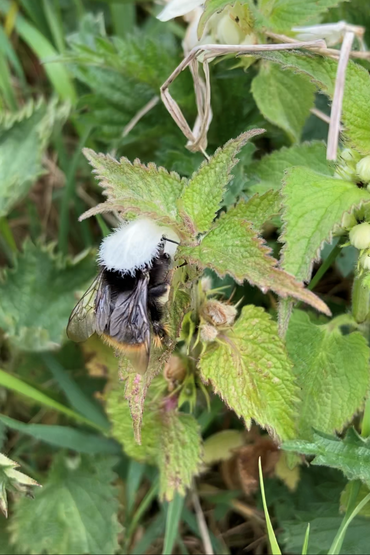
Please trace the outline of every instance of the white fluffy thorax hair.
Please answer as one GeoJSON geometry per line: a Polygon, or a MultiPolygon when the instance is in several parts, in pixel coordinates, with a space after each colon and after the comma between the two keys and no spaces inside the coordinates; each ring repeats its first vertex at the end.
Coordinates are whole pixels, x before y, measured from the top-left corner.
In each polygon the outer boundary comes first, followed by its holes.
{"type": "MultiPolygon", "coordinates": [[[[102,241],[98,255],[98,262],[108,270],[120,271],[123,275],[127,273],[134,274],[136,270],[151,266],[151,262],[159,253],[162,237],[166,237],[173,240],[178,241],[178,238],[172,229],[160,226],[150,219],[140,218],[122,225],[116,229],[102,241]]],[[[164,252],[167,252],[172,258],[176,251],[177,245],[165,240],[164,252]]]]}

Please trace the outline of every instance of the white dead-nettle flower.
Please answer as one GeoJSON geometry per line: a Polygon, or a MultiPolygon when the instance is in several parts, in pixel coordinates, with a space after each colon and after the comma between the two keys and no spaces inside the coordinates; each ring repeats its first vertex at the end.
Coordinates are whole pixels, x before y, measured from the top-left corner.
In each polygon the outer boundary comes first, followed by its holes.
{"type": "Polygon", "coordinates": [[[363,183],[370,183],[370,155],[368,155],[361,159],[356,165],[356,172],[358,176],[363,183]]]}
{"type": "Polygon", "coordinates": [[[348,25],[345,21],[340,21],[335,23],[321,24],[309,26],[295,27],[291,28],[293,32],[297,33],[295,39],[302,41],[307,41],[321,39],[325,40],[328,47],[333,46],[339,43],[343,40],[344,35],[348,30],[352,30],[355,34],[359,35],[360,27],[348,25]]]}
{"type": "MultiPolygon", "coordinates": [[[[150,219],[139,218],[118,228],[111,234],[104,239],[99,249],[98,260],[107,270],[120,271],[122,274],[129,273],[133,275],[138,269],[142,269],[150,264],[159,253],[163,236],[178,242],[179,240],[176,234],[171,229],[160,226],[150,219]]],[[[165,240],[164,251],[173,258],[177,248],[177,244],[165,240]]]]}
{"type": "Polygon", "coordinates": [[[164,22],[187,14],[193,10],[199,7],[203,4],[205,0],[170,0],[163,10],[158,14],[157,19],[164,22]]]}
{"type": "Polygon", "coordinates": [[[359,262],[359,264],[362,268],[366,270],[370,270],[370,255],[369,253],[365,253],[360,257],[359,262]]]}
{"type": "Polygon", "coordinates": [[[370,247],[370,224],[366,222],[357,225],[352,228],[349,234],[350,241],[353,246],[359,250],[366,249],[370,247]]]}

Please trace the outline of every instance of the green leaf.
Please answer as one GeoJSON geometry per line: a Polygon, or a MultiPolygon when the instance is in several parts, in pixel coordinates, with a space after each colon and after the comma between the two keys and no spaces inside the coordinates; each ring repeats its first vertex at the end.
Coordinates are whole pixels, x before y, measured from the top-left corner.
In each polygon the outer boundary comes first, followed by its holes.
{"type": "MultiPolygon", "coordinates": [[[[364,116],[367,112],[370,101],[370,77],[367,70],[351,60],[347,65],[346,78],[342,109],[342,120],[344,127],[344,137],[348,146],[355,148],[364,156],[370,153],[370,120],[364,116]]],[[[308,75],[317,85],[322,92],[332,99],[334,92],[337,69],[337,60],[305,53],[270,52],[258,54],[264,58],[282,65],[283,68],[292,69],[308,75]]]]}
{"type": "Polygon", "coordinates": [[[176,494],[173,499],[168,505],[167,512],[165,534],[163,549],[163,555],[167,555],[173,553],[173,549],[179,532],[179,528],[181,519],[181,515],[183,510],[184,504],[184,497],[178,494],[176,494]]]}
{"type": "Polygon", "coordinates": [[[300,25],[307,24],[313,21],[317,21],[317,16],[327,11],[329,8],[334,7],[344,0],[305,0],[303,3],[302,0],[272,0],[263,3],[262,15],[268,20],[268,26],[274,30],[279,31],[290,31],[296,25],[300,25]]]}
{"type": "Polygon", "coordinates": [[[194,235],[208,231],[211,226],[216,214],[219,209],[227,186],[232,178],[231,171],[238,161],[235,156],[245,144],[253,137],[262,133],[264,130],[260,129],[256,129],[251,131],[244,133],[235,139],[229,141],[212,156],[210,160],[203,163],[198,170],[192,177],[189,183],[185,188],[180,203],[181,207],[185,213],[184,216],[186,222],[194,235]]]}
{"type": "Polygon", "coordinates": [[[117,536],[121,528],[117,521],[118,502],[116,489],[112,485],[116,475],[111,471],[116,459],[96,456],[92,457],[84,456],[73,458],[60,454],[55,459],[47,481],[42,490],[36,492],[35,500],[23,499],[16,502],[10,529],[12,540],[19,550],[33,554],[44,553],[51,554],[60,553],[74,555],[89,553],[100,554],[114,554],[118,548],[117,536]]]}
{"type": "Polygon", "coordinates": [[[91,255],[77,258],[73,260],[65,260],[60,257],[53,256],[53,244],[46,247],[33,245],[29,240],[23,245],[23,252],[18,255],[15,268],[4,271],[3,279],[0,283],[0,293],[2,300],[0,310],[0,326],[5,332],[11,343],[18,349],[24,351],[44,351],[58,348],[65,336],[65,330],[71,311],[76,303],[75,291],[83,292],[86,288],[88,281],[92,279],[95,271],[95,261],[91,255]]]}
{"type": "Polygon", "coordinates": [[[57,122],[65,119],[69,110],[65,107],[58,107],[54,101],[47,105],[41,100],[37,103],[30,102],[17,113],[3,113],[0,118],[0,217],[7,215],[14,205],[24,197],[37,179],[45,173],[42,163],[42,159],[52,131],[57,122]]]}
{"type": "MultiPolygon", "coordinates": [[[[351,492],[352,486],[351,482],[349,482],[343,491],[341,495],[340,501],[342,510],[347,510],[350,499],[351,492]]],[[[370,492],[369,487],[362,483],[356,499],[357,502],[362,501],[370,492]]],[[[359,513],[361,516],[370,517],[370,505],[367,504],[359,513]]]]}
{"type": "Polygon", "coordinates": [[[167,410],[165,408],[161,413],[160,446],[158,454],[158,464],[160,471],[160,497],[170,501],[174,499],[175,492],[185,495],[186,488],[190,487],[193,476],[197,474],[201,461],[201,441],[199,433],[199,427],[195,418],[191,415],[180,413],[173,409],[167,410]]]}
{"type": "Polygon", "coordinates": [[[291,71],[281,71],[281,68],[273,64],[264,62],[260,68],[259,74],[255,78],[252,83],[252,93],[259,109],[266,119],[284,130],[293,143],[298,143],[306,120],[310,114],[310,109],[314,107],[315,86],[307,80],[306,76],[295,74],[291,71]]]}
{"type": "Polygon", "coordinates": [[[71,427],[65,426],[38,424],[28,424],[21,422],[0,414],[0,421],[9,428],[17,431],[60,448],[64,448],[73,450],[77,452],[89,454],[119,454],[120,449],[117,443],[105,437],[94,434],[86,433],[71,427]]]}
{"type": "Polygon", "coordinates": [[[344,427],[363,406],[369,386],[369,359],[370,351],[365,338],[359,332],[354,332],[348,335],[342,335],[338,328],[332,329],[330,323],[326,325],[316,325],[312,323],[306,313],[295,311],[292,316],[286,337],[286,342],[289,355],[293,363],[302,402],[300,406],[298,422],[299,437],[310,438],[312,434],[312,428],[329,433],[336,431],[340,432],[344,427]]]}
{"type": "Polygon", "coordinates": [[[222,344],[212,344],[200,359],[200,370],[202,378],[211,384],[214,390],[237,415],[243,418],[247,427],[250,428],[252,419],[271,433],[278,439],[291,438],[296,435],[296,407],[298,396],[298,391],[294,378],[292,367],[282,342],[278,336],[277,325],[262,308],[249,305],[243,308],[242,314],[228,334],[221,338],[222,344]]]}
{"type": "Polygon", "coordinates": [[[325,176],[307,168],[296,167],[288,170],[283,188],[283,218],[285,222],[284,231],[281,239],[285,244],[283,251],[283,266],[286,271],[294,275],[300,280],[309,280],[313,263],[318,258],[324,242],[331,242],[333,230],[341,224],[344,215],[365,201],[370,201],[370,193],[365,189],[360,189],[353,183],[325,176]]]}
{"type": "Polygon", "coordinates": [[[69,417],[88,425],[101,431],[103,431],[101,428],[78,413],[70,409],[64,405],[56,401],[51,397],[45,393],[28,384],[15,376],[0,369],[0,385],[27,397],[33,400],[33,402],[46,406],[59,412],[63,413],[69,417]]]}
{"type": "Polygon", "coordinates": [[[172,500],[175,490],[184,495],[186,488],[190,486],[192,477],[197,473],[200,462],[201,445],[198,425],[193,416],[178,412],[172,407],[173,399],[161,401],[161,399],[154,400],[163,385],[163,378],[158,378],[151,386],[142,417],[141,436],[141,444],[137,443],[132,423],[130,411],[123,388],[112,390],[109,394],[107,400],[107,411],[112,423],[112,436],[122,444],[126,453],[137,460],[158,465],[160,472],[160,496],[168,500],[172,500]]]}
{"type": "Polygon", "coordinates": [[[312,441],[298,440],[287,441],[283,445],[284,450],[298,452],[307,455],[312,455],[315,457],[311,464],[315,465],[332,467],[342,471],[349,480],[359,479],[370,487],[370,439],[361,437],[354,428],[350,428],[343,439],[325,434],[318,431],[314,431],[312,441]]]}
{"type": "Polygon", "coordinates": [[[229,274],[239,283],[246,279],[253,285],[257,285],[264,293],[270,288],[283,298],[290,296],[303,301],[328,314],[328,308],[320,299],[309,291],[304,289],[302,284],[296,281],[294,277],[276,267],[277,261],[270,254],[270,250],[266,245],[262,238],[258,236],[251,223],[247,222],[243,216],[246,204],[241,201],[235,208],[231,209],[219,219],[214,227],[202,240],[197,247],[180,247],[177,255],[202,268],[211,267],[220,277],[229,274]]]}
{"type": "Polygon", "coordinates": [[[314,141],[311,143],[305,143],[288,148],[284,147],[271,153],[252,163],[248,168],[248,173],[254,183],[248,187],[248,191],[263,193],[270,189],[278,190],[281,186],[285,171],[293,166],[303,166],[311,169],[326,175],[332,175],[333,171],[326,159],[326,146],[324,142],[314,141]]]}
{"type": "Polygon", "coordinates": [[[280,210],[281,200],[279,192],[270,190],[260,196],[258,193],[253,196],[245,203],[240,203],[241,213],[240,215],[252,224],[255,229],[259,232],[261,232],[263,224],[272,219],[272,217],[278,214],[280,210]]]}
{"type": "Polygon", "coordinates": [[[82,150],[93,167],[98,180],[107,197],[107,201],[90,210],[84,214],[85,218],[100,212],[110,211],[114,209],[124,214],[131,212],[156,218],[164,224],[172,226],[176,229],[182,227],[177,208],[177,202],[181,195],[186,181],[173,172],[169,173],[163,168],[158,168],[152,163],[146,166],[135,160],[133,164],[127,159],[123,157],[118,161],[108,155],[98,154],[89,149],[82,150]]]}

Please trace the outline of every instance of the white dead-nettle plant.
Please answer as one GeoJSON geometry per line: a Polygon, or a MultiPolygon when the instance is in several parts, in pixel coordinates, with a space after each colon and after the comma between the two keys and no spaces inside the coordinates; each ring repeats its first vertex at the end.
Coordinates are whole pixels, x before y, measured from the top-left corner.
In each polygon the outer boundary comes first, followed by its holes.
{"type": "Polygon", "coordinates": [[[210,103],[211,95],[209,63],[216,57],[231,54],[238,56],[257,54],[264,51],[296,49],[308,49],[319,54],[339,60],[331,113],[330,118],[316,109],[311,110],[315,115],[329,123],[327,154],[327,160],[336,160],[341,126],[340,124],[346,69],[350,57],[366,59],[370,57],[370,53],[366,51],[363,38],[365,30],[362,26],[350,25],[343,21],[327,24],[292,28],[295,38],[268,32],[265,33],[267,37],[281,44],[257,44],[257,39],[252,30],[246,36],[242,35],[231,13],[232,7],[227,7],[219,13],[212,16],[208,22],[202,38],[198,42],[197,29],[203,10],[203,0],[170,0],[158,17],[162,22],[183,15],[189,24],[183,44],[185,58],[161,87],[161,97],[167,109],[188,140],[187,147],[192,151],[201,151],[206,157],[207,134],[212,118],[210,103]],[[193,77],[197,108],[197,117],[192,130],[169,91],[169,87],[181,72],[188,67],[193,77]],[[358,41],[361,51],[351,51],[355,37],[358,41]],[[341,50],[327,48],[341,43],[341,50]],[[202,63],[203,71],[199,71],[199,63],[202,63]],[[228,44],[217,44],[224,42],[228,44]]]}

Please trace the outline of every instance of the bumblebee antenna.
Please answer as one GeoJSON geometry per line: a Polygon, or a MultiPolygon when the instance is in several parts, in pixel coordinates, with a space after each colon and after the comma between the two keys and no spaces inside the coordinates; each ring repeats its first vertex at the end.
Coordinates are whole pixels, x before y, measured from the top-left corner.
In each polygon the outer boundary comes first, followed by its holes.
{"type": "Polygon", "coordinates": [[[162,240],[167,241],[174,244],[180,245],[180,242],[178,242],[174,240],[168,238],[164,236],[163,235],[162,240]]]}

